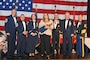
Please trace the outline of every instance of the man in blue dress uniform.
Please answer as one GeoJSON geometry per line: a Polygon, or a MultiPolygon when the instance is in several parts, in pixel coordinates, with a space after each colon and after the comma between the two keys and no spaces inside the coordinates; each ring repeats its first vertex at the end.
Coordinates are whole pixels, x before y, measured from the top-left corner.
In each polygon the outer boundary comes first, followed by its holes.
{"type": "Polygon", "coordinates": [[[11,12],[11,15],[9,17],[8,15],[6,19],[5,28],[6,34],[8,38],[7,37],[8,41],[8,49],[7,56],[11,58],[13,56],[14,56],[15,47],[16,35],[16,31],[17,23],[16,14],[16,10],[14,8],[11,12]]]}
{"type": "Polygon", "coordinates": [[[65,14],[64,24],[63,22],[64,27],[63,25],[64,28],[63,33],[63,53],[64,57],[68,56],[68,58],[71,58],[72,48],[72,39],[74,31],[74,28],[73,21],[74,20],[70,19],[70,14],[71,13],[67,12],[65,14]],[[68,46],[66,42],[66,40],[68,42],[68,46]]]}
{"type": "Polygon", "coordinates": [[[24,57],[25,56],[26,46],[26,39],[27,35],[28,31],[27,33],[27,28],[25,20],[25,18],[24,14],[21,14],[20,19],[20,21],[18,21],[18,25],[17,30],[18,34],[18,38],[17,51],[17,56],[20,57],[24,57]]]}
{"type": "Polygon", "coordinates": [[[54,27],[54,29],[52,31],[52,36],[53,48],[53,54],[58,54],[58,50],[59,46],[58,47],[59,39],[59,30],[62,30],[60,29],[61,23],[61,19],[59,19],[58,14],[58,12],[55,12],[53,21],[54,25],[53,23],[54,27]]]}

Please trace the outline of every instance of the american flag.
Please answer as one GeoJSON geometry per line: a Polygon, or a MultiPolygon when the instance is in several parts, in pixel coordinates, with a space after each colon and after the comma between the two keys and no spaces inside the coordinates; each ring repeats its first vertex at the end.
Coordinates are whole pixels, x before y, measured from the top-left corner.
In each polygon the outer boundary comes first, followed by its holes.
{"type": "Polygon", "coordinates": [[[29,21],[30,19],[31,14],[36,12],[36,4],[37,6],[37,12],[38,20],[40,21],[42,19],[43,15],[43,13],[48,13],[51,19],[55,18],[54,17],[54,15],[53,15],[55,11],[55,6],[56,4],[56,9],[59,14],[59,18],[62,19],[64,19],[64,14],[67,10],[68,11],[71,13],[71,17],[73,20],[73,7],[76,7],[74,8],[75,14],[75,20],[78,20],[78,16],[79,14],[83,14],[83,20],[86,21],[87,21],[87,8],[88,2],[87,4],[88,0],[0,0],[0,31],[4,33],[5,33],[4,29],[5,30],[4,26],[6,17],[7,16],[11,14],[11,9],[15,6],[17,6],[17,16],[19,17],[22,13],[25,14],[26,18],[26,21],[29,21]]]}

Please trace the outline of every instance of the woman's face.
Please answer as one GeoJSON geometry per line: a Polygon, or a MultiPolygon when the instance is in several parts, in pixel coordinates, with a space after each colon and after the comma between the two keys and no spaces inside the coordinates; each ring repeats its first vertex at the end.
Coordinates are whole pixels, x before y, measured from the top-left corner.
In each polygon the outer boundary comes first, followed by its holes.
{"type": "Polygon", "coordinates": [[[44,14],[44,18],[47,19],[48,19],[48,14],[44,14]]]}
{"type": "Polygon", "coordinates": [[[32,20],[36,20],[36,17],[33,13],[32,18],[32,20]]]}

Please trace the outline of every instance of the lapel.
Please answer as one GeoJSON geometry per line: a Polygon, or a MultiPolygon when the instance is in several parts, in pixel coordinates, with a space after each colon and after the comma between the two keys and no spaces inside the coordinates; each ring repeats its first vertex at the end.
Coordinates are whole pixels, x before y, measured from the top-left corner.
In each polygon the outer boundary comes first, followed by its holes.
{"type": "Polygon", "coordinates": [[[32,26],[32,30],[34,28],[33,21],[31,21],[32,26]]]}
{"type": "Polygon", "coordinates": [[[12,22],[15,24],[14,20],[12,16],[13,15],[10,15],[12,22]]]}
{"type": "MultiPolygon", "coordinates": [[[[83,21],[81,21],[81,23],[78,28],[79,28],[83,25],[83,21]]],[[[78,22],[79,22],[79,21],[78,20],[78,22]]],[[[78,26],[78,23],[77,24],[78,26]]]]}
{"type": "MultiPolygon", "coordinates": [[[[21,22],[21,26],[24,31],[24,27],[22,21],[21,22]]],[[[24,23],[25,22],[26,29],[27,31],[27,26],[25,20],[24,23]]]]}
{"type": "MultiPolygon", "coordinates": [[[[68,19],[67,30],[69,26],[69,22],[72,20],[68,19]]],[[[64,21],[64,30],[65,28],[65,24],[66,18],[64,21]]]]}
{"type": "Polygon", "coordinates": [[[24,30],[24,27],[22,21],[20,21],[21,23],[22,30],[24,30]]]}
{"type": "Polygon", "coordinates": [[[68,20],[67,29],[69,26],[70,19],[68,20]]]}
{"type": "MultiPolygon", "coordinates": [[[[33,21],[31,21],[32,25],[32,28],[34,28],[33,21]]],[[[36,27],[36,20],[35,22],[35,29],[36,27]]]]}
{"type": "MultiPolygon", "coordinates": [[[[10,15],[11,19],[15,26],[15,22],[12,16],[13,15],[10,15]]],[[[17,16],[16,19],[17,21],[17,16]]]]}
{"type": "Polygon", "coordinates": [[[66,19],[64,19],[64,26],[63,26],[65,30],[65,23],[66,19]]]}

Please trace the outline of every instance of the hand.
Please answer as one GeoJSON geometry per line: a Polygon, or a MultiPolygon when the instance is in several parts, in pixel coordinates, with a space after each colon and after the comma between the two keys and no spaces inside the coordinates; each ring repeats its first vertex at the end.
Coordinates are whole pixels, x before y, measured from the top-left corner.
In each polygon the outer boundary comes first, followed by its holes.
{"type": "Polygon", "coordinates": [[[55,44],[57,44],[57,41],[55,41],[55,44]]]}
{"type": "Polygon", "coordinates": [[[26,35],[27,35],[28,32],[27,31],[23,31],[23,34],[26,35]]]}
{"type": "Polygon", "coordinates": [[[73,36],[76,38],[76,35],[73,36]]]}
{"type": "Polygon", "coordinates": [[[10,36],[10,33],[6,33],[7,36],[10,36]]]}
{"type": "Polygon", "coordinates": [[[73,35],[75,34],[71,34],[71,37],[75,36],[73,35]]]}
{"type": "Polygon", "coordinates": [[[61,37],[59,38],[63,38],[63,34],[58,35],[61,37]]]}
{"type": "Polygon", "coordinates": [[[36,33],[32,33],[32,36],[36,36],[36,33]]]}
{"type": "Polygon", "coordinates": [[[34,34],[37,35],[37,33],[34,34]]]}
{"type": "Polygon", "coordinates": [[[46,24],[45,28],[50,28],[52,24],[53,23],[49,24],[46,24]]]}
{"type": "Polygon", "coordinates": [[[45,28],[50,28],[50,26],[48,25],[46,25],[45,28]]]}
{"type": "Polygon", "coordinates": [[[80,39],[82,39],[82,36],[80,36],[80,39]]]}

